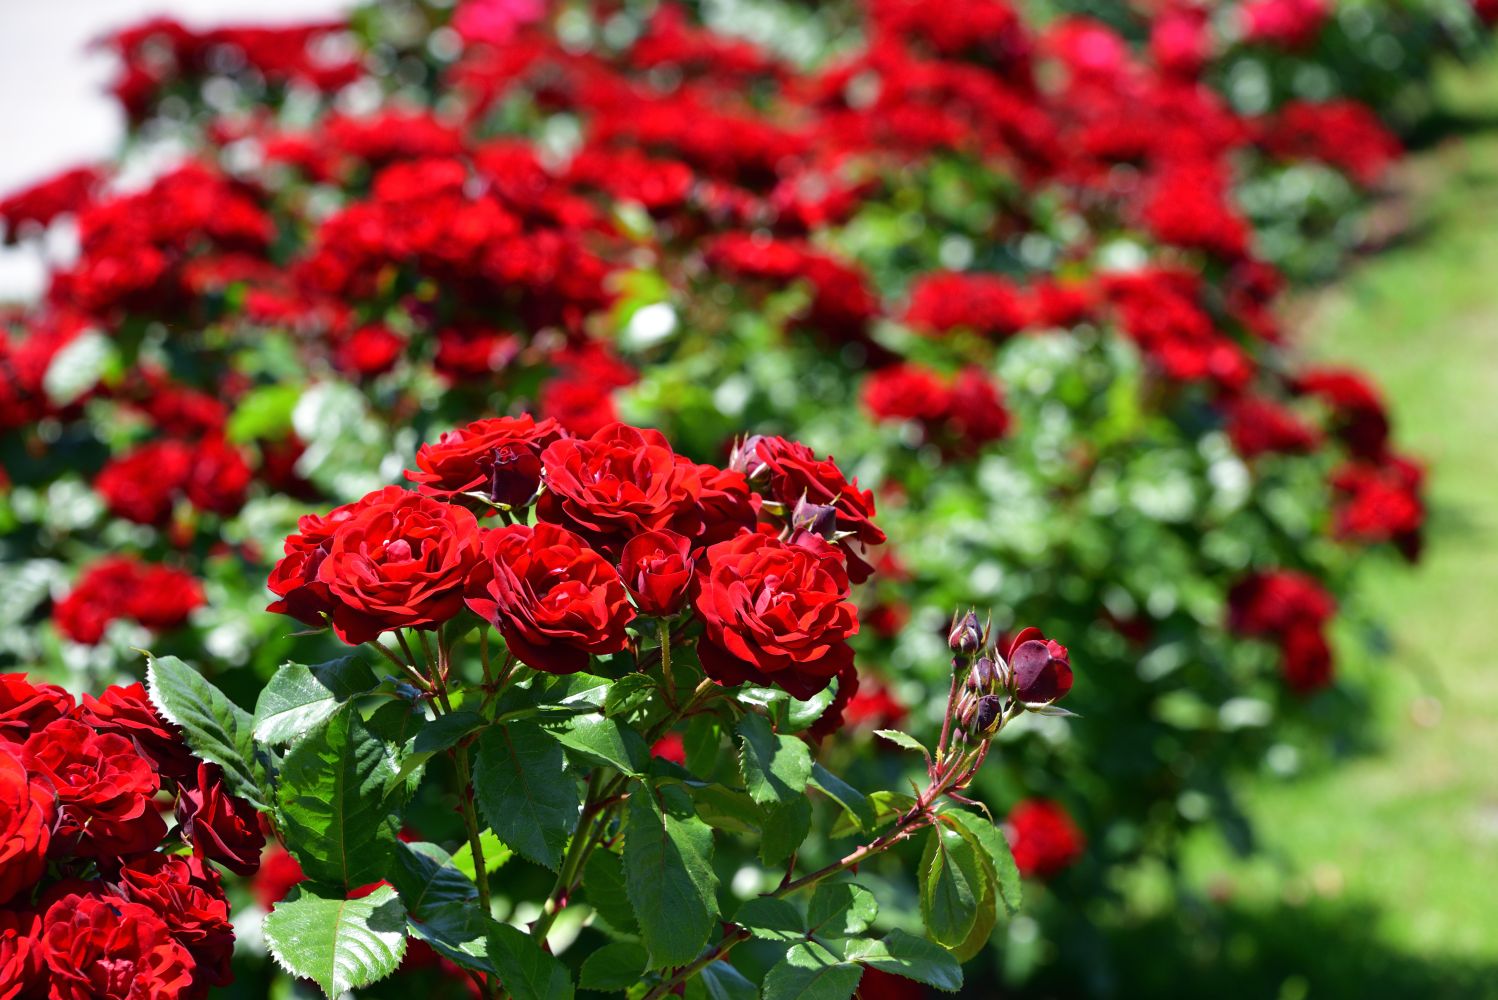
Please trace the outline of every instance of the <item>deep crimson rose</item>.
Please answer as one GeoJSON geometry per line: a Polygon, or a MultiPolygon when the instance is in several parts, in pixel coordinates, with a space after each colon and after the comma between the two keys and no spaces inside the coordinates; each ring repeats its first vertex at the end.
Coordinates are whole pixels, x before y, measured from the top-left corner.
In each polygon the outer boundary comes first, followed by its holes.
{"type": "Polygon", "coordinates": [[[106,857],[154,850],[166,833],[166,825],[152,802],[160,787],[157,772],[150,762],[140,755],[129,740],[113,734],[99,734],[81,722],[63,719],[32,735],[23,746],[22,760],[32,773],[49,781],[55,790],[60,814],[54,833],[53,846],[84,857],[106,857]]]}
{"type": "Polygon", "coordinates": [[[369,641],[384,631],[405,627],[433,629],[461,611],[466,578],[480,557],[478,524],[471,511],[391,486],[333,512],[327,519],[303,520],[300,533],[287,539],[285,556],[272,573],[270,588],[283,598],[269,608],[315,622],[320,614],[327,614],[337,635],[352,646],[369,641]]]}
{"type": "Polygon", "coordinates": [[[394,368],[405,348],[405,341],[395,332],[384,326],[371,326],[358,329],[343,337],[338,343],[334,353],[334,364],[341,371],[362,378],[371,378],[389,371],[394,368]]]}
{"type": "Polygon", "coordinates": [[[667,760],[682,766],[686,765],[684,739],[681,733],[676,731],[669,731],[651,745],[650,752],[653,757],[667,760]]]}
{"type": "Polygon", "coordinates": [[[1309,694],[1331,685],[1333,674],[1332,653],[1322,628],[1310,625],[1297,625],[1290,628],[1281,638],[1282,667],[1285,680],[1289,687],[1298,694],[1309,694]]]}
{"type": "Polygon", "coordinates": [[[949,405],[950,392],[944,381],[934,371],[912,364],[898,364],[881,369],[870,375],[863,388],[862,398],[865,410],[877,421],[895,420],[938,421],[945,415],[949,405]]]}
{"type": "Polygon", "coordinates": [[[697,648],[706,674],[723,684],[753,683],[778,685],[796,697],[805,699],[820,691],[853,660],[847,639],[858,632],[857,609],[848,599],[849,578],[837,550],[813,535],[791,545],[764,531],[746,531],[735,538],[709,547],[699,565],[694,605],[706,628],[697,648]]]}
{"type": "Polygon", "coordinates": [[[1336,606],[1332,596],[1315,580],[1306,574],[1289,570],[1273,570],[1251,574],[1234,584],[1228,595],[1228,624],[1231,631],[1238,635],[1269,637],[1282,636],[1294,627],[1310,625],[1318,628],[1334,614],[1336,606]]]}
{"type": "Polygon", "coordinates": [[[1304,423],[1289,409],[1271,400],[1253,397],[1244,397],[1231,404],[1227,410],[1226,430],[1237,452],[1245,458],[1253,458],[1268,453],[1303,454],[1314,450],[1320,440],[1316,431],[1304,423]]]}
{"type": "Polygon", "coordinates": [[[625,627],[635,616],[618,571],[574,533],[552,524],[539,523],[534,526],[512,525],[487,533],[483,547],[489,562],[476,571],[468,605],[502,632],[512,654],[533,668],[556,674],[572,673],[587,667],[590,655],[608,655],[624,649],[627,643],[625,627]]]}
{"type": "Polygon", "coordinates": [[[217,862],[239,875],[251,875],[258,869],[265,838],[260,828],[258,813],[248,802],[231,795],[224,788],[221,769],[217,764],[200,763],[197,768],[195,785],[182,789],[175,811],[184,836],[191,845],[195,856],[217,862]]]}
{"type": "Polygon", "coordinates": [[[167,440],[146,444],[107,463],[95,479],[94,487],[102,496],[111,513],[136,523],[161,526],[170,518],[175,500],[192,472],[193,452],[190,446],[180,441],[167,440]]]}
{"type": "Polygon", "coordinates": [[[53,903],[43,918],[42,955],[51,983],[49,1000],[178,1000],[189,995],[193,987],[193,959],[187,949],[173,937],[167,924],[148,905],[75,893],[53,903]]]}
{"type": "Polygon", "coordinates": [[[132,619],[154,631],[165,631],[182,625],[192,610],[204,604],[204,594],[197,580],[185,572],[166,566],[154,566],[126,556],[106,556],[85,569],[72,590],[54,606],[53,619],[59,631],[75,642],[92,645],[100,642],[108,625],[117,619],[132,619]]]}
{"type": "Polygon", "coordinates": [[[231,961],[234,938],[227,899],[216,885],[206,885],[196,877],[191,864],[186,860],[153,852],[132,859],[121,867],[115,882],[115,891],[125,900],[147,906],[164,921],[174,938],[188,950],[194,962],[194,981],[198,986],[225,985],[232,981],[231,961]]]}
{"type": "Polygon", "coordinates": [[[831,458],[819,460],[808,446],[778,437],[755,436],[748,439],[735,449],[731,467],[745,473],[751,482],[766,478],[769,485],[766,498],[780,505],[787,517],[801,501],[835,508],[837,545],[847,559],[847,574],[852,583],[862,583],[873,573],[873,567],[866,561],[867,547],[882,544],[887,537],[873,522],[875,505],[872,492],[858,489],[856,480],[849,482],[831,458]]]}
{"type": "Polygon", "coordinates": [[[702,480],[698,465],[676,455],[661,432],[615,423],[584,439],[557,439],[542,454],[545,488],[537,506],[538,517],[576,533],[600,550],[615,556],[630,538],[647,531],[669,527],[693,538],[704,528],[701,506],[702,480]]]}
{"type": "Polygon", "coordinates": [[[741,529],[754,527],[757,517],[758,495],[751,492],[746,476],[742,472],[703,464],[697,467],[701,479],[700,508],[703,519],[702,533],[692,539],[699,548],[735,537],[741,529]]]}
{"type": "Polygon", "coordinates": [[[675,532],[660,530],[637,535],[624,546],[619,569],[625,585],[639,610],[645,615],[663,618],[673,616],[684,606],[693,576],[694,561],[691,555],[691,541],[675,532]]]}
{"type": "Polygon", "coordinates": [[[45,973],[42,963],[40,934],[42,926],[40,916],[28,911],[0,910],[0,1000],[11,1000],[42,995],[45,987],[45,973]]]}
{"type": "Polygon", "coordinates": [[[98,699],[86,692],[74,716],[101,733],[112,733],[131,740],[139,752],[154,764],[160,772],[176,780],[190,779],[198,766],[182,741],[177,727],[165,721],[150,702],[145,688],[139,682],[126,686],[110,686],[98,699]]]}
{"type": "Polygon", "coordinates": [[[69,714],[74,708],[73,697],[61,687],[48,684],[33,684],[24,673],[0,673],[0,743],[23,743],[33,733],[41,730],[52,722],[69,714]]]}
{"type": "Polygon", "coordinates": [[[537,423],[529,414],[518,417],[501,417],[476,421],[456,430],[442,434],[437,442],[424,444],[416,454],[417,471],[406,471],[407,479],[417,484],[420,493],[434,498],[473,505],[484,511],[488,505],[474,502],[464,494],[479,493],[496,503],[512,507],[522,506],[534,496],[541,480],[541,451],[563,433],[555,420],[545,419],[537,423]]]}
{"type": "Polygon", "coordinates": [[[44,872],[54,818],[53,791],[47,782],[29,774],[14,745],[0,743],[0,904],[29,892],[44,872]]]}
{"type": "Polygon", "coordinates": [[[1039,628],[1029,627],[1018,633],[1011,644],[1006,659],[1013,674],[1015,693],[1020,701],[1032,704],[1053,702],[1065,696],[1073,685],[1073,674],[1066,648],[1052,640],[1047,640],[1039,628]]]}
{"type": "Polygon", "coordinates": [[[1360,374],[1344,369],[1318,368],[1305,371],[1294,379],[1293,386],[1298,392],[1318,398],[1332,409],[1333,431],[1356,456],[1372,460],[1380,458],[1386,450],[1390,428],[1385,406],[1376,389],[1360,374]]]}
{"type": "Polygon", "coordinates": [[[193,506],[200,510],[227,517],[236,514],[244,505],[253,473],[241,450],[220,438],[211,438],[200,443],[193,452],[184,486],[186,496],[193,506]]]}
{"type": "Polygon", "coordinates": [[[296,859],[277,844],[272,844],[262,858],[262,864],[254,879],[252,887],[257,901],[262,909],[269,911],[277,903],[283,900],[293,887],[305,880],[305,875],[296,859]]]}
{"type": "Polygon", "coordinates": [[[1026,877],[1050,878],[1071,865],[1081,856],[1085,843],[1083,835],[1065,809],[1057,803],[1048,800],[1032,799],[1019,804],[1009,814],[1007,823],[1010,841],[1017,867],[1026,877]]]}

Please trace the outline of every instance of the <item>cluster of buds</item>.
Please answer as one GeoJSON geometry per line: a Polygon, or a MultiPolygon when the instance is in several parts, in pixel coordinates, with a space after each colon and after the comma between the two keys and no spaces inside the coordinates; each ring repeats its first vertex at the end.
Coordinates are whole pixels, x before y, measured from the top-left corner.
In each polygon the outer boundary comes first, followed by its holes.
{"type": "Polygon", "coordinates": [[[1033,627],[1025,628],[1006,643],[993,641],[991,621],[981,624],[975,610],[955,614],[948,640],[953,654],[952,681],[941,739],[931,767],[933,779],[950,794],[966,786],[986,756],[990,743],[1006,723],[1026,711],[1047,715],[1073,714],[1054,704],[1072,688],[1073,674],[1066,648],[1033,627]]]}

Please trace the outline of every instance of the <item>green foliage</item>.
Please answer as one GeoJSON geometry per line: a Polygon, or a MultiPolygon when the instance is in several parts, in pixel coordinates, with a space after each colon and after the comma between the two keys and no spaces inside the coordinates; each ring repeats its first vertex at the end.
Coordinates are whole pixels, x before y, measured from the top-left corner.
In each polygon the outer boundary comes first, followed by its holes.
{"type": "Polygon", "coordinates": [[[787,802],[803,793],[812,772],[812,762],[809,750],[804,742],[795,737],[775,733],[763,716],[751,713],[743,717],[736,728],[740,749],[740,768],[747,790],[755,802],[762,804],[787,802]]]}
{"type": "Polygon", "coordinates": [[[475,775],[476,800],[485,820],[503,842],[527,859],[555,870],[560,866],[562,852],[577,823],[580,801],[575,784],[567,772],[563,748],[554,736],[532,722],[518,721],[492,726],[481,733],[475,775]]]}
{"type": "Polygon", "coordinates": [[[632,782],[623,854],[623,868],[627,894],[649,955],[648,966],[653,969],[685,964],[695,959],[715,927],[718,914],[718,879],[712,867],[713,841],[711,829],[695,813],[676,789],[632,782]]]}
{"type": "Polygon", "coordinates": [[[406,950],[405,910],[394,888],[382,887],[360,900],[316,895],[304,889],[296,890],[265,918],[264,933],[269,949],[279,964],[294,975],[314,980],[331,1000],[350,990],[364,988],[392,973],[399,964],[406,950]]]}
{"type": "Polygon", "coordinates": [[[263,810],[268,807],[261,790],[255,755],[252,718],[193,668],[176,657],[149,657],[146,682],[152,702],[163,717],[181,727],[184,739],[195,755],[222,768],[225,784],[231,792],[263,810]]]}
{"type": "Polygon", "coordinates": [[[253,738],[261,743],[278,744],[293,743],[334,715],[345,701],[374,687],[376,680],[370,668],[357,654],[312,667],[291,663],[283,665],[260,693],[253,719],[253,738]]]}

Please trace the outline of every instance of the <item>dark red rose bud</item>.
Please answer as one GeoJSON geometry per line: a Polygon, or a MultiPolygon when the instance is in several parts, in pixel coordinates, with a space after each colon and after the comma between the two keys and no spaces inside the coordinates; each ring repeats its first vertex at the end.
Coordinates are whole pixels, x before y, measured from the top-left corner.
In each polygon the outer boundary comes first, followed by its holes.
{"type": "Polygon", "coordinates": [[[810,503],[804,495],[797,503],[792,513],[791,524],[794,529],[817,535],[829,541],[835,541],[837,529],[837,510],[833,506],[810,503]]]}
{"type": "Polygon", "coordinates": [[[222,783],[222,772],[217,765],[202,763],[197,770],[197,788],[183,788],[175,811],[184,836],[191,844],[195,855],[218,862],[237,874],[250,875],[257,872],[265,839],[259,828],[258,815],[248,803],[227,793],[222,783]]]}
{"type": "Polygon", "coordinates": [[[1049,703],[1064,697],[1070,690],[1074,680],[1067,650],[1058,643],[1045,639],[1039,629],[1027,628],[1020,632],[1011,646],[1008,662],[1013,674],[1013,683],[1016,696],[1027,704],[1049,703]]]}
{"type": "Polygon", "coordinates": [[[480,459],[480,466],[486,468],[488,476],[487,491],[492,502],[514,508],[525,506],[535,494],[539,486],[542,468],[539,456],[533,451],[527,448],[506,445],[493,450],[488,459],[480,459]]]}
{"type": "Polygon", "coordinates": [[[954,652],[964,655],[970,655],[981,649],[983,638],[983,631],[975,611],[971,610],[963,617],[954,616],[953,624],[949,635],[949,646],[954,652]]]}
{"type": "Polygon", "coordinates": [[[985,695],[977,701],[974,723],[974,730],[976,735],[989,735],[996,727],[1002,715],[1002,699],[996,695],[985,695]]]}
{"type": "Polygon", "coordinates": [[[976,689],[986,691],[993,687],[997,674],[993,661],[987,655],[977,659],[969,676],[969,680],[976,689]]]}
{"type": "Polygon", "coordinates": [[[641,533],[624,546],[619,569],[626,587],[640,612],[648,616],[663,618],[675,615],[684,606],[690,588],[695,562],[691,557],[691,541],[669,529],[641,533]]]}

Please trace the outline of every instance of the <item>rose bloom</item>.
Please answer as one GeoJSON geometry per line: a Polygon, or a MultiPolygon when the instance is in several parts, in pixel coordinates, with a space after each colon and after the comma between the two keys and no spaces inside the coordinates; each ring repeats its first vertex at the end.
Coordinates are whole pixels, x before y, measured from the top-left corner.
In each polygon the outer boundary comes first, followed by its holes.
{"type": "Polygon", "coordinates": [[[179,441],[160,441],[144,445],[124,455],[110,460],[99,473],[94,484],[112,514],[136,523],[161,526],[169,519],[175,499],[190,474],[193,459],[192,448],[179,441]]]}
{"type": "Polygon", "coordinates": [[[132,619],[155,631],[165,631],[182,625],[192,610],[204,604],[204,595],[200,585],[191,575],[171,567],[150,565],[126,556],[106,556],[86,568],[71,591],[54,606],[53,619],[59,631],[74,642],[92,645],[100,642],[108,625],[117,619],[132,619]]]}
{"type": "Polygon", "coordinates": [[[194,961],[185,947],[173,938],[165,922],[147,905],[72,893],[52,904],[43,918],[42,955],[51,983],[49,1000],[175,1000],[192,995],[194,961]]]}
{"type": "Polygon", "coordinates": [[[1322,628],[1312,625],[1298,625],[1291,628],[1281,637],[1282,671],[1287,685],[1297,694],[1307,695],[1330,685],[1333,677],[1332,653],[1322,628]]]}
{"type": "MultiPolygon", "coordinates": [[[[451,502],[474,504],[465,494],[479,493],[496,503],[518,508],[533,498],[541,480],[541,451],[561,436],[561,427],[553,420],[535,421],[529,414],[518,417],[503,417],[480,420],[441,435],[437,442],[423,444],[416,454],[417,471],[406,471],[406,478],[417,485],[420,494],[451,502]]],[[[474,506],[487,510],[481,503],[474,506]]]]}
{"type": "Polygon", "coordinates": [[[1315,579],[1304,573],[1282,569],[1253,573],[1234,584],[1228,595],[1228,628],[1236,634],[1250,636],[1282,636],[1295,626],[1310,625],[1318,628],[1334,614],[1336,607],[1334,599],[1315,579]]]}
{"type": "Polygon", "coordinates": [[[185,495],[196,509],[226,517],[234,516],[243,506],[253,474],[241,451],[220,438],[212,438],[200,443],[194,452],[184,484],[185,495]]]}
{"type": "Polygon", "coordinates": [[[39,915],[30,912],[4,909],[0,911],[0,1000],[17,1000],[22,997],[40,996],[45,986],[45,974],[42,964],[40,935],[41,923],[39,915]]]}
{"type": "Polygon", "coordinates": [[[53,792],[47,783],[29,774],[14,745],[0,743],[0,904],[29,891],[44,872],[54,817],[53,792]]]}
{"type": "Polygon", "coordinates": [[[882,544],[887,537],[872,521],[875,505],[872,492],[858,489],[856,480],[849,482],[831,459],[818,459],[808,446],[778,437],[754,436],[735,449],[731,464],[734,469],[744,472],[751,482],[765,477],[769,483],[768,498],[780,504],[788,516],[800,501],[835,509],[835,532],[845,536],[836,543],[846,558],[846,574],[852,583],[862,583],[872,574],[873,568],[864,558],[867,547],[882,544]]]}
{"type": "Polygon", "coordinates": [[[229,794],[223,786],[221,768],[216,764],[200,763],[197,768],[195,786],[183,788],[175,811],[183,835],[191,845],[195,856],[218,862],[238,875],[251,875],[258,869],[265,840],[260,828],[258,813],[249,803],[229,794]]]}
{"type": "MultiPolygon", "coordinates": [[[[266,586],[280,598],[268,606],[267,611],[289,615],[311,626],[322,627],[334,604],[328,586],[317,579],[318,569],[325,558],[337,528],[354,517],[362,504],[371,498],[367,497],[363,500],[339,506],[324,516],[309,514],[299,517],[297,533],[288,536],[283,545],[284,556],[273,569],[266,586]]],[[[406,492],[397,486],[388,486],[381,493],[396,497],[406,492]]]]}
{"type": "Polygon", "coordinates": [[[692,538],[701,533],[704,519],[698,502],[702,492],[702,478],[698,465],[676,455],[660,432],[616,423],[585,439],[559,439],[548,446],[542,454],[546,489],[537,504],[538,518],[570,529],[604,553],[617,554],[629,539],[643,532],[670,527],[692,538]]]}
{"type": "Polygon", "coordinates": [[[329,536],[312,542],[331,523],[313,521],[314,539],[303,533],[287,539],[287,554],[272,573],[271,589],[285,598],[269,608],[305,619],[318,612],[329,615],[335,632],[350,646],[371,640],[384,631],[402,628],[433,629],[461,611],[466,578],[480,557],[478,524],[471,511],[389,486],[333,513],[338,519],[329,536]]]}
{"type": "Polygon", "coordinates": [[[1039,628],[1028,627],[1016,635],[1005,658],[1013,674],[1016,695],[1020,701],[1031,704],[1053,702],[1065,696],[1073,686],[1073,673],[1066,648],[1055,641],[1046,639],[1039,628]]]}
{"type": "Polygon", "coordinates": [[[80,722],[63,719],[32,735],[22,747],[22,759],[30,772],[49,781],[56,792],[60,816],[54,834],[55,841],[67,845],[77,856],[101,858],[142,852],[155,848],[166,834],[166,825],[152,802],[160,787],[156,770],[125,738],[111,734],[99,734],[80,722]]]}
{"type": "Polygon", "coordinates": [[[1052,877],[1071,865],[1081,856],[1085,843],[1083,835],[1064,808],[1055,802],[1041,799],[1032,799],[1021,803],[1012,810],[1007,821],[1008,833],[1017,867],[1023,876],[1045,879],[1052,877]]]}
{"type": "Polygon", "coordinates": [[[71,713],[74,706],[73,696],[60,687],[48,684],[32,684],[24,673],[0,673],[0,743],[24,743],[31,734],[44,728],[52,722],[71,713]]]}
{"type": "Polygon", "coordinates": [[[179,781],[188,780],[194,775],[197,764],[182,741],[177,727],[165,721],[150,702],[145,688],[139,682],[126,686],[110,686],[99,698],[85,693],[75,715],[76,719],[87,724],[100,733],[112,733],[130,740],[140,754],[148,759],[161,773],[179,781]]]}
{"type": "Polygon", "coordinates": [[[572,673],[585,668],[591,655],[608,655],[626,648],[625,626],[636,616],[618,572],[602,555],[587,546],[582,538],[553,524],[541,523],[534,526],[512,525],[487,533],[483,546],[489,561],[475,571],[467,605],[501,631],[511,652],[528,666],[554,674],[572,673]]]}
{"type": "Polygon", "coordinates": [[[692,579],[695,562],[691,555],[691,544],[688,539],[674,532],[662,530],[643,533],[630,540],[624,547],[619,568],[624,583],[639,610],[648,616],[665,618],[676,614],[684,606],[692,579]]]}
{"type": "Polygon", "coordinates": [[[215,877],[208,879],[187,860],[154,852],[133,858],[121,867],[113,889],[125,900],[147,906],[164,921],[174,938],[187,949],[195,964],[194,979],[200,985],[227,985],[233,978],[230,965],[234,942],[233,928],[229,918],[229,905],[215,877]]]}
{"type": "Polygon", "coordinates": [[[797,698],[808,698],[827,687],[833,677],[853,662],[847,639],[858,632],[857,609],[848,599],[849,578],[837,550],[813,535],[791,545],[766,532],[745,531],[735,538],[709,547],[700,566],[694,605],[706,628],[697,647],[705,673],[722,684],[753,683],[778,685],[797,698]]]}

